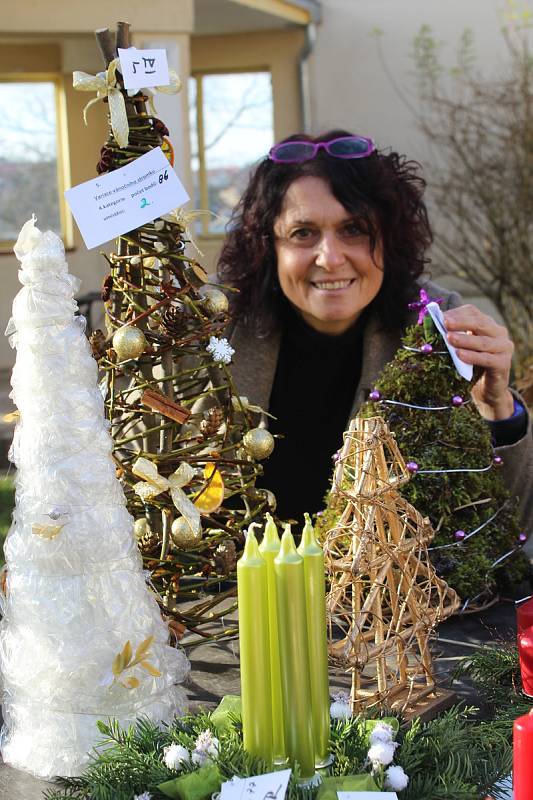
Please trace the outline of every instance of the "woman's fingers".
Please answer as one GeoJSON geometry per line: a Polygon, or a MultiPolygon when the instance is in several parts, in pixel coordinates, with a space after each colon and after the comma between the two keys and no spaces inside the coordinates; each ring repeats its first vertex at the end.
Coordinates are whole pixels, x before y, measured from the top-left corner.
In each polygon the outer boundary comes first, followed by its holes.
{"type": "Polygon", "coordinates": [[[448,334],[448,338],[451,344],[457,349],[461,348],[465,350],[472,351],[494,353],[504,353],[512,355],[513,349],[513,345],[510,339],[506,335],[504,328],[505,334],[496,336],[461,333],[452,332],[448,334]]]}
{"type": "Polygon", "coordinates": [[[491,419],[504,418],[512,413],[512,397],[508,388],[509,377],[514,346],[505,327],[499,324],[489,316],[470,304],[445,312],[444,317],[450,344],[456,348],[458,356],[465,362],[480,369],[481,373],[472,390],[474,399],[483,415],[491,419]]]}

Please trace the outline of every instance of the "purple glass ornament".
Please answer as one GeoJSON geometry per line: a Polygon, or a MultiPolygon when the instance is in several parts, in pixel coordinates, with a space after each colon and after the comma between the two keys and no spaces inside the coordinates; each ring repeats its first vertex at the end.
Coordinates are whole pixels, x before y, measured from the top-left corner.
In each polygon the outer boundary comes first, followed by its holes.
{"type": "Polygon", "coordinates": [[[521,532],[518,537],[518,540],[519,544],[524,544],[527,540],[527,535],[523,532],[521,532]]]}
{"type": "Polygon", "coordinates": [[[406,467],[408,471],[412,474],[416,474],[418,472],[419,466],[417,463],[418,462],[410,461],[406,463],[406,467]]]}
{"type": "Polygon", "coordinates": [[[503,458],[500,456],[496,455],[493,459],[493,464],[497,467],[499,467],[503,465],[503,458]]]}
{"type": "Polygon", "coordinates": [[[462,541],[465,539],[466,535],[465,531],[460,529],[455,531],[454,536],[455,540],[458,541],[462,541]]]}
{"type": "Polygon", "coordinates": [[[454,395],[451,401],[453,406],[458,407],[462,405],[464,401],[463,402],[463,398],[459,395],[454,395]]]}
{"type": "Polygon", "coordinates": [[[381,397],[381,393],[378,390],[374,389],[369,394],[369,399],[372,401],[379,401],[381,397]]]}
{"type": "Polygon", "coordinates": [[[425,343],[421,348],[421,352],[425,354],[430,354],[433,350],[433,346],[429,343],[425,343]]]}

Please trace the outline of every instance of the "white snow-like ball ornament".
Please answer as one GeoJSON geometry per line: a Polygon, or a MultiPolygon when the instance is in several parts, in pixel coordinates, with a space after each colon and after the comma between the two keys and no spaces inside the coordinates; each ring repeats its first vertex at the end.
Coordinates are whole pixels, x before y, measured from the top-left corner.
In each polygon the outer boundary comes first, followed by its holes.
{"type": "Polygon", "coordinates": [[[165,747],[163,751],[163,763],[170,769],[180,771],[183,767],[183,763],[190,761],[191,756],[188,750],[184,747],[178,744],[172,744],[172,745],[165,747]]]}
{"type": "Polygon", "coordinates": [[[229,364],[235,351],[231,346],[226,338],[219,338],[211,336],[206,350],[212,355],[213,359],[216,363],[229,364]]]}
{"type": "Polygon", "coordinates": [[[368,752],[368,759],[375,765],[380,765],[387,766],[393,761],[396,747],[397,747],[397,743],[391,741],[391,742],[376,741],[376,743],[372,744],[368,752]]]}
{"type": "Polygon", "coordinates": [[[339,692],[333,696],[334,701],[330,707],[330,717],[334,720],[339,720],[350,719],[352,716],[352,712],[350,702],[349,695],[344,692],[339,692]]]}
{"type": "Polygon", "coordinates": [[[195,748],[192,754],[192,762],[200,766],[217,757],[219,753],[219,741],[208,729],[199,734],[195,743],[195,748]]]}
{"type": "Polygon", "coordinates": [[[373,728],[370,734],[369,739],[371,745],[381,742],[388,743],[392,742],[394,738],[394,730],[390,724],[383,722],[378,722],[373,728]]]}
{"type": "Polygon", "coordinates": [[[409,782],[409,778],[400,765],[390,765],[385,773],[385,787],[394,791],[401,791],[406,788],[409,782]]]}

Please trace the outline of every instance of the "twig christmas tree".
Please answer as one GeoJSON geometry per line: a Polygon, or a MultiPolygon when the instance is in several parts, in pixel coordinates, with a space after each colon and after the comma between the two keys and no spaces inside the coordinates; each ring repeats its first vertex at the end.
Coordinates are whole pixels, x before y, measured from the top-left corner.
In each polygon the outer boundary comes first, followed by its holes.
{"type": "MultiPolygon", "coordinates": [[[[135,518],[140,547],[168,609],[187,628],[196,630],[218,618],[213,609],[224,597],[223,593],[207,601],[204,595],[234,573],[237,555],[244,542],[243,531],[256,516],[269,508],[270,493],[255,488],[255,478],[262,468],[255,461],[270,455],[274,442],[268,431],[254,427],[254,415],[260,411],[236,395],[227,366],[234,352],[222,335],[228,322],[226,294],[207,283],[207,275],[197,261],[184,253],[187,242],[187,216],[177,210],[118,238],[116,252],[106,256],[111,270],[102,288],[108,320],[108,336],[99,333],[91,340],[104,376],[107,409],[115,444],[114,452],[130,509],[135,518]],[[176,600],[196,600],[199,596],[205,599],[185,611],[176,606],[176,600]]],[[[152,93],[144,89],[130,97],[122,82],[114,38],[107,29],[96,33],[106,64],[105,98],[110,104],[110,133],[97,168],[99,173],[118,169],[160,145],[170,155],[167,127],[146,108],[152,93]],[[126,130],[112,107],[118,93],[125,109],[126,130]]],[[[129,48],[129,25],[119,22],[116,46],[129,48]]],[[[95,89],[91,76],[75,72],[75,87],[82,89],[95,89]]],[[[178,76],[172,77],[176,89],[178,76]]]]}
{"type": "Polygon", "coordinates": [[[6,762],[45,777],[77,775],[82,771],[96,742],[101,738],[96,721],[115,716],[119,725],[127,726],[143,715],[157,724],[183,711],[183,690],[176,685],[189,670],[186,656],[167,643],[169,633],[152,592],[147,586],[142,563],[133,535],[133,520],[126,510],[124,496],[116,476],[102,397],[97,385],[97,373],[73,296],[80,282],[69,274],[61,241],[53,232],[41,233],[31,220],[22,229],[15,251],[22,264],[20,279],[24,285],[14,301],[10,332],[18,352],[12,380],[14,400],[21,414],[10,456],[17,466],[15,515],[5,546],[7,577],[0,637],[0,666],[4,683],[2,755],[6,762]]]}
{"type": "Polygon", "coordinates": [[[327,602],[330,633],[329,653],[334,662],[352,672],[352,707],[355,713],[366,706],[378,703],[400,708],[412,705],[433,691],[434,685],[428,639],[436,624],[454,612],[460,603],[457,594],[435,575],[426,547],[434,534],[428,522],[400,496],[399,489],[409,478],[409,473],[393,438],[382,419],[357,417],[350,425],[336,468],[332,493],[343,507],[337,523],[327,534],[324,546],[326,570],[331,582],[327,602]]]}

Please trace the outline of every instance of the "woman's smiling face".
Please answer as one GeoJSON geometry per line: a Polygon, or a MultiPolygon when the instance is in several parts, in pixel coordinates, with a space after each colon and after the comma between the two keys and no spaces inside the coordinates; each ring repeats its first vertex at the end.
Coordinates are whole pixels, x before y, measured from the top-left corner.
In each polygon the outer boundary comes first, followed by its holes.
{"type": "Polygon", "coordinates": [[[308,176],[299,178],[290,185],[285,195],[281,211],[274,224],[278,278],[283,293],[311,327],[320,332],[332,335],[340,334],[347,330],[377,295],[383,283],[383,263],[381,243],[378,241],[372,253],[369,236],[361,231],[356,220],[333,195],[327,182],[321,178],[308,176]]]}

